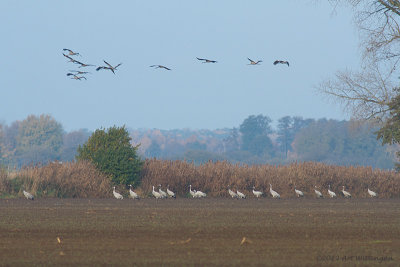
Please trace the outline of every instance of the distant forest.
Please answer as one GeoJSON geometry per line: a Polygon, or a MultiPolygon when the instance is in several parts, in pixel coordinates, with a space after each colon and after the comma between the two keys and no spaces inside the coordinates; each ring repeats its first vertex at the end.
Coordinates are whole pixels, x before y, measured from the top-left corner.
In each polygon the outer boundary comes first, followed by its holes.
{"type": "MultiPolygon", "coordinates": [[[[224,160],[235,163],[252,164],[278,164],[282,165],[296,161],[310,161],[321,162],[334,165],[348,165],[371,166],[375,168],[392,169],[397,160],[395,156],[395,148],[390,146],[382,146],[380,141],[376,139],[375,128],[369,125],[357,125],[353,122],[323,119],[304,119],[300,117],[285,116],[278,120],[275,128],[271,127],[272,121],[268,116],[260,115],[251,115],[236,127],[213,130],[178,129],[172,130],[146,129],[129,130],[134,145],[139,145],[139,155],[144,158],[154,158],[176,160],[184,160],[198,164],[210,161],[220,161],[224,160]]],[[[50,161],[74,161],[78,147],[86,142],[92,133],[86,129],[68,132],[63,129],[62,125],[49,115],[31,115],[22,121],[15,121],[8,125],[0,123],[0,163],[3,167],[14,168],[20,168],[27,165],[45,164],[50,161]]]]}

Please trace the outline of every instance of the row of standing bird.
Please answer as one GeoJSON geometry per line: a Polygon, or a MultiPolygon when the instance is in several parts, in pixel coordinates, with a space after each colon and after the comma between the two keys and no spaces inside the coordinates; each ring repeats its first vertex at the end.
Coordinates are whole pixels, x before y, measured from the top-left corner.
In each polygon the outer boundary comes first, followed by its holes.
{"type": "MultiPolygon", "coordinates": [[[[157,199],[176,198],[176,194],[167,187],[166,192],[162,190],[160,183],[158,191],[155,191],[155,187],[153,185],[152,195],[157,199]]],[[[189,194],[194,198],[202,198],[207,196],[206,193],[193,189],[191,185],[189,187],[189,194]]],[[[245,194],[237,190],[236,192],[231,190],[229,185],[228,187],[228,194],[233,198],[242,199],[247,198],[245,194]]],[[[129,185],[129,196],[134,199],[140,199],[138,194],[132,190],[132,185],[129,185]]],[[[269,192],[273,198],[280,198],[280,194],[273,190],[271,183],[269,192]]],[[[261,191],[256,191],[254,185],[252,192],[256,198],[262,197],[264,193],[261,191]]],[[[336,193],[332,191],[329,184],[327,191],[329,197],[333,198],[337,197],[336,193]]],[[[34,196],[30,193],[24,190],[23,191],[24,196],[29,200],[34,200],[34,196]]],[[[116,199],[123,199],[123,195],[115,191],[115,185],[113,188],[113,194],[116,199]]],[[[323,198],[323,194],[318,190],[317,186],[314,186],[314,192],[318,198],[323,198]]],[[[351,198],[351,194],[349,192],[345,191],[345,187],[343,186],[341,191],[346,198],[351,198]]],[[[304,193],[300,190],[299,191],[295,186],[294,191],[297,197],[303,197],[304,193]]],[[[372,197],[377,197],[377,193],[376,193],[368,188],[367,193],[372,197]]]]}
{"type": "MultiPolygon", "coordinates": [[[[160,183],[158,186],[158,191],[155,190],[155,186],[152,186],[152,193],[153,197],[157,199],[176,198],[176,194],[167,187],[166,192],[162,190],[160,183]]],[[[228,185],[228,193],[232,198],[241,199],[245,199],[246,195],[238,190],[234,191],[228,185]]],[[[189,185],[189,194],[194,198],[202,198],[207,196],[206,193],[193,189],[192,191],[192,185],[189,185]]],[[[255,197],[259,198],[263,196],[265,192],[255,190],[255,186],[253,186],[252,192],[255,197]]],[[[273,198],[280,198],[280,194],[272,189],[271,183],[269,192],[273,198]]],[[[132,191],[132,185],[130,185],[129,194],[131,198],[138,199],[140,198],[136,192],[132,191]]],[[[336,193],[332,191],[329,184],[327,191],[330,198],[335,198],[337,197],[336,193]]],[[[319,198],[324,198],[323,194],[318,190],[317,186],[314,186],[314,191],[318,199],[319,198]]],[[[294,187],[294,192],[297,197],[304,197],[304,193],[300,190],[294,187]]],[[[345,198],[351,198],[351,194],[345,190],[345,186],[342,186],[342,193],[345,198]]],[[[115,187],[114,185],[113,193],[115,198],[119,199],[123,199],[123,196],[119,193],[115,191],[115,187]]],[[[372,197],[377,197],[377,193],[376,193],[368,188],[367,193],[372,197]]]]}

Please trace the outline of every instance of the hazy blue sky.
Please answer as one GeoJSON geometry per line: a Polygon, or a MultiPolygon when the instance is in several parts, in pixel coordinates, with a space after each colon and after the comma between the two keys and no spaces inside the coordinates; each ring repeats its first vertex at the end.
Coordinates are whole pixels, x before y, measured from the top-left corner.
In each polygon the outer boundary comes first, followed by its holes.
{"type": "Polygon", "coordinates": [[[314,86],[340,69],[355,68],[359,65],[358,37],[350,10],[337,8],[335,14],[327,1],[266,1],[108,1],[99,0],[93,1],[31,1],[1,0],[0,4],[1,64],[0,82],[1,94],[0,122],[7,123],[25,118],[30,114],[50,114],[69,131],[84,128],[92,130],[101,127],[126,125],[131,128],[207,128],[211,129],[238,126],[249,115],[265,114],[275,121],[286,115],[308,118],[321,118],[348,119],[339,106],[330,103],[322,96],[316,93],[314,86]],[[113,64],[123,63],[115,75],[108,71],[96,72],[94,68],[86,68],[93,73],[87,76],[87,81],[75,81],[66,76],[67,72],[78,68],[62,56],[62,48],[69,48],[82,54],[78,61],[102,66],[103,59],[113,64]],[[203,57],[217,60],[218,64],[201,64],[195,57],[203,57]],[[271,64],[276,58],[290,61],[291,66],[271,64]],[[248,66],[247,58],[265,61],[259,66],[248,66]],[[149,68],[153,64],[161,64],[170,67],[172,71],[149,68]]]}

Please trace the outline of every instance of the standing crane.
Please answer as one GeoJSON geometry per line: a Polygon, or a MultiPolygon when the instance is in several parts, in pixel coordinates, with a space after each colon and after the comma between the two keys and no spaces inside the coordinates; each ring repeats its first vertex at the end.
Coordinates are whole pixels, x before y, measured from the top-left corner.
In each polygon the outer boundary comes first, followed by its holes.
{"type": "Polygon", "coordinates": [[[296,187],[294,187],[295,192],[298,198],[299,197],[304,197],[304,193],[301,191],[296,189],[296,187]]]}
{"type": "Polygon", "coordinates": [[[161,184],[159,184],[159,193],[161,194],[162,198],[167,198],[167,196],[166,192],[161,189],[161,184]]]}
{"type": "Polygon", "coordinates": [[[129,190],[130,197],[134,199],[140,199],[140,198],[136,192],[132,191],[132,185],[129,185],[130,189],[129,190]]]}
{"type": "Polygon", "coordinates": [[[170,197],[175,198],[176,198],[176,196],[174,192],[169,189],[169,185],[167,185],[167,193],[170,197]]]}
{"type": "Polygon", "coordinates": [[[330,185],[329,184],[328,189],[328,194],[329,194],[331,198],[336,198],[336,196],[337,198],[336,193],[335,193],[329,189],[331,189],[330,185]]]}
{"type": "Polygon", "coordinates": [[[162,195],[158,192],[154,190],[154,186],[152,186],[153,190],[152,188],[152,193],[155,198],[158,199],[162,198],[162,195]]]}
{"type": "Polygon", "coordinates": [[[253,186],[253,190],[252,191],[256,198],[260,198],[263,194],[263,192],[259,191],[255,191],[255,186],[253,186]]]}
{"type": "Polygon", "coordinates": [[[376,193],[368,188],[368,194],[372,197],[377,197],[377,193],[376,193]]]}
{"type": "Polygon", "coordinates": [[[24,190],[23,189],[23,193],[25,197],[29,200],[34,200],[34,196],[30,193],[24,190]]]}
{"type": "Polygon", "coordinates": [[[228,191],[229,195],[233,198],[238,198],[238,194],[231,190],[229,185],[228,187],[228,191]]]}
{"type": "Polygon", "coordinates": [[[201,191],[196,191],[194,197],[199,198],[208,196],[205,194],[207,193],[205,193],[201,191]]]}
{"type": "Polygon", "coordinates": [[[323,198],[323,197],[322,193],[318,190],[317,191],[317,186],[314,186],[314,190],[316,195],[317,195],[318,198],[323,198]]]}
{"type": "Polygon", "coordinates": [[[237,193],[236,191],[238,198],[242,198],[243,199],[244,198],[245,200],[246,196],[246,195],[241,192],[237,190],[237,193]]]}
{"type": "Polygon", "coordinates": [[[272,189],[272,185],[270,183],[270,192],[273,198],[280,198],[280,196],[277,192],[272,189]]]}
{"type": "Polygon", "coordinates": [[[121,199],[122,201],[123,197],[120,193],[119,193],[115,191],[115,185],[113,188],[113,194],[116,199],[121,199]]]}
{"type": "Polygon", "coordinates": [[[351,198],[351,194],[349,192],[345,191],[345,186],[343,186],[342,192],[344,196],[344,197],[349,198],[351,198]]]}
{"type": "Polygon", "coordinates": [[[196,192],[192,191],[191,187],[192,189],[191,185],[189,186],[190,190],[189,191],[190,195],[194,198],[195,197],[195,193],[196,192]]]}

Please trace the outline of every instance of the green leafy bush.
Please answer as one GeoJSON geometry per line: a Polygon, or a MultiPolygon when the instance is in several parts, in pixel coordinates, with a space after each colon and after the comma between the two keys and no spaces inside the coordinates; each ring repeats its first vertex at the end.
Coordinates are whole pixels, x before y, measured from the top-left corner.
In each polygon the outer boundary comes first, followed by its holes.
{"type": "Polygon", "coordinates": [[[138,184],[140,179],[140,173],[143,163],[139,158],[137,154],[137,150],[138,146],[132,146],[130,142],[131,140],[125,126],[121,127],[114,127],[107,128],[107,130],[101,129],[96,130],[89,138],[87,142],[78,148],[78,154],[76,157],[77,160],[89,160],[102,172],[109,176],[113,184],[123,184],[127,185],[133,183],[138,184]]]}

